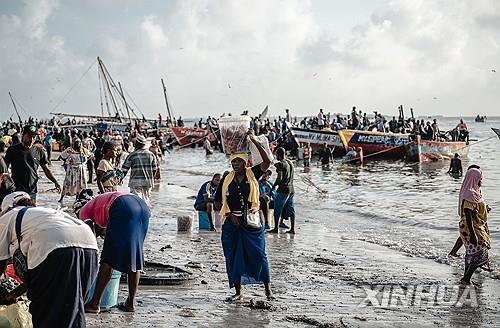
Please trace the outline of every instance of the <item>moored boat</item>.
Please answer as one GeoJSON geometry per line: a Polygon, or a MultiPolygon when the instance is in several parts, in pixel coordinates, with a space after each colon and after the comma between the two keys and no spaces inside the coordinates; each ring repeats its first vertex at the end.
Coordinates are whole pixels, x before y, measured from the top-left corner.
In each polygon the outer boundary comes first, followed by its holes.
{"type": "Polygon", "coordinates": [[[346,151],[351,147],[355,149],[361,148],[365,157],[368,155],[377,155],[378,157],[399,158],[403,158],[405,155],[405,145],[411,143],[410,134],[384,133],[386,132],[353,130],[345,129],[338,131],[340,139],[346,151]]]}
{"type": "Polygon", "coordinates": [[[475,122],[479,122],[483,123],[487,120],[486,116],[483,116],[477,115],[475,119],[475,122]]]}
{"type": "Polygon", "coordinates": [[[215,135],[207,129],[194,128],[180,127],[170,127],[171,130],[180,146],[198,145],[203,145],[204,138],[208,136],[210,142],[213,143],[216,139],[215,135]]]}
{"type": "Polygon", "coordinates": [[[436,141],[424,140],[418,135],[415,140],[405,146],[407,161],[424,162],[435,161],[454,158],[453,157],[456,152],[462,157],[467,157],[469,151],[469,147],[468,143],[461,141],[451,142],[453,141],[436,141]]]}
{"type": "Polygon", "coordinates": [[[322,148],[325,143],[329,146],[334,146],[334,153],[345,153],[344,148],[337,131],[329,130],[318,130],[293,127],[289,125],[289,127],[291,134],[298,145],[310,143],[311,147],[313,148],[313,152],[315,152],[322,148]]]}

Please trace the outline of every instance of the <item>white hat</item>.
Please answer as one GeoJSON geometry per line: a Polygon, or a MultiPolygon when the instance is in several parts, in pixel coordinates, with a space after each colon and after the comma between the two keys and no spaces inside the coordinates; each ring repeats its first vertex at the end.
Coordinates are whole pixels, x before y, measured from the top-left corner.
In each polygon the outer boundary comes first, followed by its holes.
{"type": "Polygon", "coordinates": [[[30,196],[25,192],[20,191],[16,191],[4,197],[4,198],[1,205],[1,213],[5,212],[10,209],[15,207],[20,200],[26,199],[30,199],[30,196]]]}

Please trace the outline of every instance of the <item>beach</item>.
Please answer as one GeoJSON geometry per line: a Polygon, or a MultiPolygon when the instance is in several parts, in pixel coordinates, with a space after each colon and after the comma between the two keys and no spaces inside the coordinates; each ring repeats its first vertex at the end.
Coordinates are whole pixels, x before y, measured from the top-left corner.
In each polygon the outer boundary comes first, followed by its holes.
{"type": "MultiPolygon", "coordinates": [[[[499,232],[498,200],[494,198],[498,191],[499,174],[494,150],[499,148],[498,140],[492,139],[472,148],[465,166],[472,163],[480,164],[485,174],[483,190],[487,202],[494,209],[489,219],[493,245],[491,255],[494,271],[490,273],[478,270],[474,278],[483,286],[464,291],[467,299],[442,296],[447,290],[456,291],[463,271],[463,258],[449,259],[447,255],[458,235],[456,208],[460,180],[455,180],[445,173],[447,162],[421,166],[409,165],[403,161],[368,161],[362,168],[334,162],[330,170],[323,170],[315,165],[307,173],[297,164],[296,189],[297,235],[280,234],[266,236],[267,252],[271,268],[272,285],[276,299],[268,309],[251,309],[251,302],[265,300],[263,286],[244,286],[245,300],[240,303],[228,303],[224,300],[233,293],[228,287],[219,233],[193,231],[189,234],[177,233],[176,214],[192,208],[197,189],[216,172],[221,172],[230,166],[222,153],[206,157],[203,149],[186,149],[171,153],[162,165],[162,181],[152,195],[152,218],[145,246],[145,259],[178,266],[196,273],[196,279],[184,286],[156,287],[140,287],[137,298],[137,313],[129,314],[115,310],[97,315],[87,314],[88,327],[125,326],[155,327],[192,326],[220,327],[229,325],[286,327],[293,326],[351,327],[433,326],[438,327],[469,326],[494,326],[500,319],[500,281],[497,267],[499,232]],[[412,296],[401,300],[391,296],[407,290],[413,291],[412,296]],[[377,302],[367,302],[367,293],[379,291],[377,302]],[[202,269],[185,268],[190,261],[203,263],[202,269]],[[435,293],[434,301],[424,299],[430,293],[435,293]]],[[[40,183],[39,204],[54,207],[55,193],[46,190],[52,188],[45,178],[40,183]]],[[[479,124],[472,137],[482,141],[494,133],[479,124]]],[[[56,162],[51,166],[57,177],[62,177],[61,163],[56,162]]],[[[120,300],[126,297],[126,285],[121,284],[120,300]]],[[[64,207],[72,202],[66,198],[64,207]]]]}

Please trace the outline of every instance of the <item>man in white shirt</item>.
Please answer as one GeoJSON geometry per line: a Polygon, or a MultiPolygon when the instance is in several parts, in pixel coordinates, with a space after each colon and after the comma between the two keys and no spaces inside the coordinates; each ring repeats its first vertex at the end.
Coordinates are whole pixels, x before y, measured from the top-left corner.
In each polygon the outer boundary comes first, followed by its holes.
{"type": "MultiPolygon", "coordinates": [[[[26,256],[27,272],[16,272],[18,276],[24,277],[24,283],[9,294],[6,299],[12,302],[26,291],[28,298],[31,302],[30,311],[34,327],[85,327],[84,299],[97,273],[98,260],[97,255],[97,242],[89,226],[61,211],[40,207],[30,207],[25,205],[34,205],[26,192],[16,192],[5,197],[1,205],[0,222],[0,274],[5,271],[6,261],[14,255],[17,248],[26,256]],[[19,232],[20,238],[16,237],[19,232]]],[[[15,271],[20,271],[18,265],[15,271]]]]}

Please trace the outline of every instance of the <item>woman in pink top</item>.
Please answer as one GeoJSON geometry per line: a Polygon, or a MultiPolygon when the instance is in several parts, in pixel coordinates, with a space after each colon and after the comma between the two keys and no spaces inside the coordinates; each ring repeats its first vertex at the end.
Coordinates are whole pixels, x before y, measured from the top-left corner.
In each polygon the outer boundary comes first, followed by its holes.
{"type": "Polygon", "coordinates": [[[135,195],[121,192],[112,192],[101,194],[92,199],[91,192],[81,191],[74,205],[75,212],[82,221],[91,221],[96,231],[102,235],[101,231],[105,229],[104,243],[101,255],[100,266],[94,295],[89,303],[85,307],[86,312],[93,313],[100,313],[99,304],[105,288],[111,277],[113,269],[128,274],[128,297],[126,301],[119,304],[119,309],[129,312],[135,312],[135,298],[140,277],[140,272],[143,268],[144,264],[143,246],[149,223],[150,211],[145,201],[135,195]]]}

